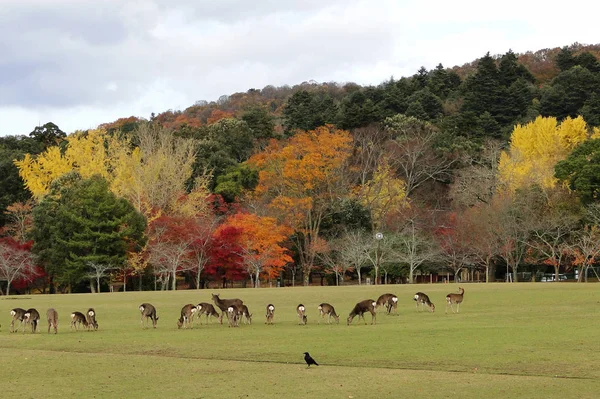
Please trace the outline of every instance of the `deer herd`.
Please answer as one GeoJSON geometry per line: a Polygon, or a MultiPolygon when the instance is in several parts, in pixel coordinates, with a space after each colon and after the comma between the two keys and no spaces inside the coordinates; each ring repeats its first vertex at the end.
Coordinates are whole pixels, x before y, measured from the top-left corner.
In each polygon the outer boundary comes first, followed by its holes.
{"type": "MultiPolygon", "coordinates": [[[[240,320],[245,324],[252,324],[252,314],[241,299],[221,299],[218,294],[212,294],[213,304],[202,302],[195,305],[190,303],[183,306],[177,324],[178,328],[192,328],[195,315],[202,325],[201,315],[205,315],[207,325],[211,316],[217,319],[221,325],[225,315],[229,327],[239,327],[240,320]]],[[[390,292],[379,296],[378,300],[368,299],[356,303],[346,320],[349,326],[357,315],[366,324],[365,313],[371,313],[371,324],[376,324],[377,309],[383,307],[387,314],[397,313],[398,297],[390,292]]],[[[40,313],[34,308],[27,309],[15,308],[10,311],[12,318],[10,326],[10,332],[16,332],[20,328],[25,332],[26,327],[30,324],[32,334],[37,331],[40,320],[40,313]],[[15,327],[15,322],[19,322],[19,326],[15,327]]],[[[96,310],[90,307],[86,313],[75,311],[71,313],[71,330],[77,331],[81,328],[88,331],[97,331],[96,310]]],[[[151,320],[153,328],[157,327],[158,318],[156,309],[151,303],[144,303],[139,306],[142,328],[148,328],[148,321],[151,320]]],[[[327,324],[331,324],[332,319],[339,324],[339,316],[333,306],[328,303],[320,303],[317,308],[319,315],[316,323],[320,324],[320,319],[326,319],[327,324]]],[[[446,296],[446,315],[449,306],[453,313],[459,313],[459,309],[464,297],[464,289],[459,287],[459,293],[451,293],[446,296]]],[[[424,292],[417,292],[414,296],[417,312],[424,311],[425,305],[432,314],[436,307],[424,292]]],[[[47,309],[48,334],[52,328],[54,333],[58,333],[58,312],[53,308],[47,309]]],[[[307,309],[304,304],[297,304],[296,311],[299,326],[308,324],[307,309]]],[[[274,325],[275,306],[270,303],[266,307],[266,325],[274,325]]]]}

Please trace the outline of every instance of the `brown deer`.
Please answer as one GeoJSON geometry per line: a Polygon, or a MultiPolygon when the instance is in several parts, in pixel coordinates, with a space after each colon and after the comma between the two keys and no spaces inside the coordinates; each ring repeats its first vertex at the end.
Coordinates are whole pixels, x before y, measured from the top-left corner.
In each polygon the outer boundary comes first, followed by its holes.
{"type": "Polygon", "coordinates": [[[297,307],[297,314],[299,321],[298,325],[306,325],[307,323],[307,317],[305,313],[305,307],[303,304],[299,304],[297,307]]]}
{"type": "Polygon", "coordinates": [[[50,332],[51,327],[53,327],[55,335],[56,333],[57,335],[58,319],[58,315],[57,311],[53,308],[51,308],[47,310],[48,331],[49,334],[50,332]]]}
{"type": "Polygon", "coordinates": [[[31,323],[31,327],[32,333],[35,333],[40,320],[40,316],[38,311],[34,308],[30,308],[25,312],[24,317],[23,334],[25,331],[25,327],[26,329],[27,324],[31,323]]]}
{"type": "Polygon", "coordinates": [[[233,306],[229,306],[226,311],[228,319],[229,327],[239,327],[239,322],[240,314],[237,309],[233,306]]]}
{"type": "Polygon", "coordinates": [[[464,294],[464,289],[460,287],[459,288],[459,294],[451,293],[446,296],[447,305],[446,306],[445,312],[447,315],[447,310],[448,306],[450,306],[453,313],[457,313],[459,313],[459,307],[463,300],[464,294]],[[453,304],[457,304],[457,311],[455,312],[453,308],[453,304]]]}
{"type": "Polygon", "coordinates": [[[79,324],[80,327],[82,324],[85,329],[89,330],[89,324],[86,317],[83,313],[76,311],[72,313],[71,314],[71,329],[75,329],[77,332],[79,324]]]}
{"type": "Polygon", "coordinates": [[[419,304],[421,304],[421,311],[423,311],[424,306],[427,305],[429,309],[432,314],[435,310],[435,305],[432,303],[427,295],[421,292],[417,292],[414,296],[414,300],[416,301],[416,310],[419,311],[419,304]]]}
{"type": "Polygon", "coordinates": [[[206,303],[200,303],[196,306],[197,310],[198,320],[199,320],[201,325],[201,315],[205,314],[206,316],[206,322],[208,325],[209,319],[210,315],[211,316],[215,317],[220,320],[221,316],[216,310],[212,304],[206,303]]]}
{"type": "Polygon", "coordinates": [[[328,316],[327,320],[327,324],[331,324],[331,317],[333,317],[339,325],[339,315],[337,315],[333,306],[327,303],[321,303],[318,307],[318,308],[321,318],[324,318],[326,314],[328,316]]]}
{"type": "Polygon", "coordinates": [[[212,294],[212,297],[213,301],[218,308],[222,311],[221,315],[219,319],[219,320],[222,325],[222,319],[223,315],[227,313],[229,307],[232,306],[238,306],[243,305],[243,301],[239,299],[235,298],[236,299],[221,299],[219,298],[219,294],[212,294]]]}
{"type": "Polygon", "coordinates": [[[243,320],[245,325],[246,324],[251,324],[252,318],[252,314],[249,313],[249,310],[247,306],[242,304],[243,305],[234,306],[234,307],[237,312],[238,320],[243,320]]]}
{"type": "Polygon", "coordinates": [[[13,332],[18,331],[19,328],[23,325],[24,317],[26,310],[21,308],[15,308],[10,311],[12,318],[12,319],[9,332],[13,332]],[[19,325],[15,331],[14,326],[14,325],[16,321],[19,321],[19,325]]]}
{"type": "Polygon", "coordinates": [[[94,330],[98,330],[98,324],[96,320],[96,313],[94,309],[93,308],[89,308],[86,316],[89,328],[94,330]]]}
{"type": "Polygon", "coordinates": [[[188,328],[186,327],[191,324],[191,325],[193,329],[193,320],[194,316],[197,311],[197,309],[195,305],[191,304],[187,304],[182,307],[181,312],[180,319],[179,317],[177,324],[179,329],[183,326],[184,329],[188,328]]]}
{"type": "Polygon", "coordinates": [[[274,324],[273,323],[274,313],[275,308],[273,304],[268,304],[266,308],[266,320],[265,324],[270,325],[274,324]]]}
{"type": "Polygon", "coordinates": [[[157,322],[159,318],[156,313],[156,308],[152,305],[148,303],[144,303],[139,306],[139,309],[141,313],[141,324],[143,329],[144,327],[144,317],[146,320],[146,329],[148,326],[148,319],[152,319],[153,328],[156,328],[157,322]]]}
{"type": "Polygon", "coordinates": [[[367,323],[364,317],[364,313],[370,312],[372,316],[371,324],[376,324],[376,310],[377,302],[371,299],[367,299],[357,303],[349,315],[347,319],[347,325],[351,324],[355,316],[359,315],[359,322],[362,316],[366,326],[367,323]]]}
{"type": "Polygon", "coordinates": [[[382,294],[376,301],[377,305],[376,306],[377,308],[381,306],[385,307],[388,314],[390,313],[392,309],[397,310],[397,306],[398,298],[395,294],[387,293],[386,294],[382,294]],[[392,306],[390,308],[390,302],[392,306]]]}

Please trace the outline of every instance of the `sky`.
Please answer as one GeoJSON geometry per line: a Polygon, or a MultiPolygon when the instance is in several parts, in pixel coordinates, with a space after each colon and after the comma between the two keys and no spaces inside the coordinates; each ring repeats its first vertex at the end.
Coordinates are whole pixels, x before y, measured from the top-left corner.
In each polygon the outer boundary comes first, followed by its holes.
{"type": "Polygon", "coordinates": [[[422,66],[430,70],[440,63],[449,67],[473,61],[489,51],[492,55],[506,53],[510,48],[516,53],[563,46],[578,42],[584,44],[600,43],[595,1],[580,1],[570,10],[556,8],[553,1],[513,1],[493,2],[462,0],[447,1],[355,0],[0,0],[0,135],[27,134],[36,126],[52,121],[67,133],[80,129],[94,128],[103,123],[130,116],[149,118],[150,114],[170,110],[183,110],[200,100],[213,101],[224,95],[268,86],[294,85],[307,81],[370,84],[376,85],[392,77],[411,76],[422,66]]]}

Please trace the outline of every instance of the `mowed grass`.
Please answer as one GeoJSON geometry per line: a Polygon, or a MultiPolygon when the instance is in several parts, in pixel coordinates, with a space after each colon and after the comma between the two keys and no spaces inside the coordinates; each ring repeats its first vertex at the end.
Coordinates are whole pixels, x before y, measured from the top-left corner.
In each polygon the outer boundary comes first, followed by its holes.
{"type": "Polygon", "coordinates": [[[232,398],[306,397],[335,398],[464,397],[591,398],[600,396],[600,355],[597,349],[600,321],[600,285],[567,283],[465,284],[465,300],[458,314],[444,314],[446,294],[458,290],[456,284],[281,288],[275,289],[241,289],[164,292],[142,292],[4,297],[0,301],[0,387],[7,397],[125,397],[232,398]],[[176,324],[181,307],[186,303],[211,302],[212,291],[224,298],[240,297],[253,313],[253,324],[232,328],[216,323],[200,325],[196,319],[194,329],[178,330],[176,324]],[[356,318],[349,328],[344,321],[356,302],[367,298],[375,299],[386,291],[399,295],[398,315],[388,315],[380,308],[376,325],[365,325],[356,318]],[[10,311],[13,307],[37,308],[42,316],[41,333],[9,333],[10,311]],[[77,310],[84,312],[89,307],[95,307],[100,328],[98,332],[70,331],[70,312],[77,310]],[[157,307],[159,318],[158,329],[141,329],[138,305],[148,301],[157,307]],[[339,324],[318,324],[317,305],[322,302],[331,302],[341,316],[339,324]],[[426,292],[437,306],[436,313],[417,313],[412,297],[416,291],[426,292]],[[53,306],[59,313],[59,335],[47,334],[46,309],[53,306]],[[298,326],[295,309],[302,302],[308,309],[308,326],[298,326]],[[269,302],[275,305],[275,326],[265,326],[265,307],[269,302]],[[321,364],[307,369],[302,357],[306,350],[321,364]]]}

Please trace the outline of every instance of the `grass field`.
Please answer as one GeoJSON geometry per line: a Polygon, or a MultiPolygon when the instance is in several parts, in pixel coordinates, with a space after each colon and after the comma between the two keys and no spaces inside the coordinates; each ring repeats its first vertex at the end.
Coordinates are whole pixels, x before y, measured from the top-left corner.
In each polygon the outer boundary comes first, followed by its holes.
{"type": "Polygon", "coordinates": [[[467,284],[460,314],[444,314],[445,294],[458,291],[456,285],[412,285],[209,290],[166,292],[146,292],[0,297],[0,388],[6,397],[33,398],[69,397],[256,398],[408,398],[418,396],[432,398],[462,397],[583,398],[600,397],[600,354],[597,348],[600,332],[600,285],[567,283],[522,283],[518,284],[467,284]],[[180,309],[186,303],[211,302],[210,292],[220,292],[223,298],[240,297],[253,313],[253,324],[232,328],[214,323],[178,331],[176,324],[180,309]],[[346,327],[345,319],[355,303],[366,298],[375,299],[385,291],[399,295],[398,316],[386,315],[381,308],[376,325],[355,324],[346,327]],[[9,333],[10,311],[13,307],[37,308],[42,316],[41,333],[9,333]],[[94,306],[100,328],[97,332],[73,332],[69,330],[70,313],[75,310],[84,311],[94,306]],[[157,329],[142,330],[138,305],[148,301],[157,307],[159,320],[157,329]],[[317,324],[317,305],[322,302],[332,303],[341,315],[339,325],[317,324]],[[437,306],[436,313],[417,313],[412,298],[416,291],[426,292],[437,306]],[[59,334],[47,334],[46,309],[53,306],[59,313],[59,334]],[[300,302],[308,308],[308,326],[298,326],[295,309],[300,302]],[[264,325],[266,303],[275,304],[275,326],[264,325]],[[321,365],[307,369],[302,356],[307,350],[321,365]]]}

